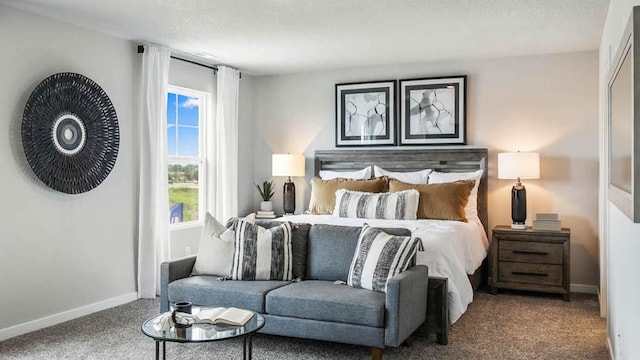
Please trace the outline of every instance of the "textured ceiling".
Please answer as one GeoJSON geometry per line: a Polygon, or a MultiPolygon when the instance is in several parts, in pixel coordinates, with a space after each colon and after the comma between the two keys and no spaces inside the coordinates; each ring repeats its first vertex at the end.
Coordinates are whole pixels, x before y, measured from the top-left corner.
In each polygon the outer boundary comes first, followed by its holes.
{"type": "Polygon", "coordinates": [[[598,49],[609,0],[172,0],[0,0],[5,4],[126,39],[158,43],[183,52],[208,57],[214,62],[227,64],[256,75],[277,74],[382,64],[395,64],[511,56],[590,50],[598,49]]]}

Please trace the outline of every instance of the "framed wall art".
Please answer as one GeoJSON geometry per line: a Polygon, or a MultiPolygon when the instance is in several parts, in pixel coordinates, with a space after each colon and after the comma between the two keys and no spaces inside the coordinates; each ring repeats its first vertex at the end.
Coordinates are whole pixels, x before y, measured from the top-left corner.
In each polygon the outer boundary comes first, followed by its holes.
{"type": "Polygon", "coordinates": [[[466,144],[466,76],[450,76],[444,77],[400,80],[400,145],[423,145],[466,144]]]}
{"type": "Polygon", "coordinates": [[[633,9],[615,56],[612,61],[608,76],[608,159],[607,163],[608,171],[608,200],[634,223],[640,223],[640,46],[638,42],[640,38],[640,7],[636,5],[633,9]]]}
{"type": "Polygon", "coordinates": [[[336,84],[335,88],[336,104],[336,147],[351,146],[375,146],[396,145],[396,108],[395,104],[396,94],[396,80],[359,83],[352,83],[336,84]]]}

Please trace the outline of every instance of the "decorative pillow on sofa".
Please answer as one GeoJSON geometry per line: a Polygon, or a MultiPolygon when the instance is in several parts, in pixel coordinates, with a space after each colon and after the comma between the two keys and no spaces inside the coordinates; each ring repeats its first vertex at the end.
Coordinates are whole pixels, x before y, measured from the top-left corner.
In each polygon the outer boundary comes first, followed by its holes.
{"type": "Polygon", "coordinates": [[[415,263],[416,252],[421,245],[421,239],[408,236],[395,236],[388,234],[381,229],[375,228],[365,224],[362,229],[350,268],[347,282],[349,286],[377,291],[386,293],[387,280],[408,269],[411,264],[415,263]]]}
{"type": "Polygon", "coordinates": [[[398,172],[386,170],[374,164],[374,172],[375,176],[387,176],[391,179],[395,179],[406,183],[415,184],[424,184],[428,183],[429,174],[432,172],[432,169],[426,169],[418,171],[408,172],[398,172]]]}
{"type": "MultiPolygon", "coordinates": [[[[205,275],[228,276],[231,269],[233,253],[233,248],[235,236],[235,229],[226,227],[223,225],[208,212],[205,215],[205,222],[201,234],[200,243],[196,260],[192,271],[192,275],[205,275]]],[[[251,223],[255,223],[255,214],[251,214],[243,219],[251,223]]]]}
{"type": "Polygon", "coordinates": [[[467,204],[465,207],[465,211],[467,219],[478,218],[478,213],[477,208],[478,188],[483,174],[483,170],[478,170],[473,172],[451,173],[446,173],[434,171],[429,176],[429,184],[451,182],[463,180],[475,180],[475,184],[469,196],[467,204]]]}
{"type": "Polygon", "coordinates": [[[420,219],[435,219],[442,220],[467,221],[465,207],[475,183],[474,180],[457,181],[448,183],[432,184],[409,184],[401,182],[397,180],[391,179],[389,185],[389,192],[405,191],[408,189],[415,189],[420,192],[417,216],[420,219]]]}
{"type": "Polygon", "coordinates": [[[242,219],[238,221],[235,236],[233,257],[230,278],[234,280],[293,280],[292,263],[292,230],[291,223],[285,222],[278,226],[267,229],[242,219]]]}
{"type": "Polygon", "coordinates": [[[377,193],[385,191],[388,184],[388,178],[384,176],[371,179],[355,180],[340,178],[329,180],[322,180],[316,177],[312,178],[311,183],[311,195],[309,208],[306,213],[314,214],[318,215],[323,214],[332,214],[335,206],[335,192],[340,189],[377,193]]]}
{"type": "MultiPolygon", "coordinates": [[[[291,223],[292,231],[291,239],[292,245],[292,264],[293,278],[303,280],[306,275],[308,248],[308,238],[311,225],[307,223],[291,223]]],[[[256,220],[256,224],[265,228],[270,228],[279,226],[284,222],[271,220],[256,220]]]]}
{"type": "Polygon", "coordinates": [[[338,217],[351,218],[383,219],[390,220],[415,220],[420,196],[419,192],[413,189],[409,190],[391,193],[373,193],[345,190],[347,189],[341,189],[336,191],[336,201],[333,214],[338,217]]]}
{"type": "Polygon", "coordinates": [[[331,180],[336,178],[357,179],[371,179],[371,168],[369,165],[368,167],[355,171],[342,171],[320,170],[319,175],[322,180],[331,180]]]}

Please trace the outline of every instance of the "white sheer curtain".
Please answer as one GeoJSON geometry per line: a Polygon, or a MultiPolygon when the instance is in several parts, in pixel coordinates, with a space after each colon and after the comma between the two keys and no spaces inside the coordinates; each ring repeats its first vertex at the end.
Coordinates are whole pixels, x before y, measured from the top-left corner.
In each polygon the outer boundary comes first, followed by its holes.
{"type": "Polygon", "coordinates": [[[210,153],[210,159],[215,159],[215,165],[210,167],[210,178],[212,182],[210,189],[213,189],[209,204],[209,209],[216,218],[223,221],[233,216],[238,216],[238,101],[240,72],[229,67],[219,65],[217,75],[217,91],[215,131],[211,134],[215,139],[210,149],[215,153],[210,153]]]}
{"type": "Polygon", "coordinates": [[[139,226],[138,249],[138,298],[155,298],[159,291],[159,267],[161,262],[168,260],[169,213],[167,165],[167,139],[166,132],[167,96],[170,54],[168,49],[153,45],[146,46],[143,55],[141,95],[141,107],[139,133],[140,168],[139,191],[139,226]]]}

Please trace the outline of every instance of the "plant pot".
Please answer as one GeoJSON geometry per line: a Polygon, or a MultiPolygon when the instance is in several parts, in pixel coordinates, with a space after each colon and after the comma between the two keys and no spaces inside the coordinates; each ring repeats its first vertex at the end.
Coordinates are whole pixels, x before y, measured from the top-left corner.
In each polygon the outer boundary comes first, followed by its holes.
{"type": "Polygon", "coordinates": [[[273,205],[272,201],[262,201],[260,204],[260,210],[263,211],[272,211],[273,209],[273,205]]]}

